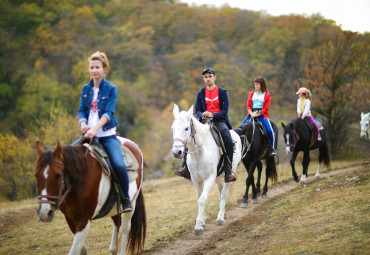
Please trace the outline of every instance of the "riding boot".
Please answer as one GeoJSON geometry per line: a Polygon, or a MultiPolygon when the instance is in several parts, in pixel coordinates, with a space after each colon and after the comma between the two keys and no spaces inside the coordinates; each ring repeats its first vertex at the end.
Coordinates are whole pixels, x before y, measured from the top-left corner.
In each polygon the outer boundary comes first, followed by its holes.
{"type": "Polygon", "coordinates": [[[270,150],[269,156],[272,157],[276,156],[277,152],[276,152],[275,148],[271,147],[270,150]]]}
{"type": "Polygon", "coordinates": [[[132,210],[132,208],[131,203],[129,198],[125,197],[124,196],[121,202],[122,202],[123,213],[131,212],[132,210]]]}
{"type": "Polygon", "coordinates": [[[175,174],[181,177],[183,177],[189,180],[191,180],[191,176],[187,166],[185,163],[185,166],[183,170],[176,170],[178,169],[174,170],[174,172],[175,174]]]}
{"type": "Polygon", "coordinates": [[[230,158],[226,158],[224,162],[224,166],[223,167],[225,174],[225,182],[232,182],[237,180],[236,176],[233,174],[232,169],[232,165],[229,159],[230,158]]]}

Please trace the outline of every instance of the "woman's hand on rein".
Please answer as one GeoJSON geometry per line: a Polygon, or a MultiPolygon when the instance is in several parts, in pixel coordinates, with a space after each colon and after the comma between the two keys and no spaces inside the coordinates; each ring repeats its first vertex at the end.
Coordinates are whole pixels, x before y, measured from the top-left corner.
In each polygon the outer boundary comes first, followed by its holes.
{"type": "Polygon", "coordinates": [[[84,121],[82,124],[81,122],[81,128],[80,126],[81,131],[83,134],[87,133],[90,128],[84,121]]]}

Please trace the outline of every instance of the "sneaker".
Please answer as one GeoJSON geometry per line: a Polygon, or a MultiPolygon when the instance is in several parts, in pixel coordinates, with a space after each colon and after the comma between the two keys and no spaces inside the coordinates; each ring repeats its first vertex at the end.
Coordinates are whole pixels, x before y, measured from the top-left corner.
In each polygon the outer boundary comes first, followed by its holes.
{"type": "Polygon", "coordinates": [[[269,156],[271,157],[276,156],[277,152],[276,152],[275,148],[271,148],[270,151],[270,155],[269,156]]]}
{"type": "Polygon", "coordinates": [[[323,140],[322,139],[321,136],[318,136],[317,139],[319,141],[323,140]]]}
{"type": "Polygon", "coordinates": [[[131,199],[125,198],[122,201],[123,214],[124,213],[131,212],[132,210],[132,208],[130,200],[131,199]]]}
{"type": "Polygon", "coordinates": [[[174,170],[174,172],[175,174],[181,177],[184,177],[186,179],[191,180],[191,176],[190,173],[187,168],[182,169],[184,170],[176,170],[178,169],[174,170]]]}
{"type": "Polygon", "coordinates": [[[228,182],[233,182],[237,180],[236,176],[235,176],[231,173],[227,175],[225,175],[225,182],[230,183],[228,182]]]}

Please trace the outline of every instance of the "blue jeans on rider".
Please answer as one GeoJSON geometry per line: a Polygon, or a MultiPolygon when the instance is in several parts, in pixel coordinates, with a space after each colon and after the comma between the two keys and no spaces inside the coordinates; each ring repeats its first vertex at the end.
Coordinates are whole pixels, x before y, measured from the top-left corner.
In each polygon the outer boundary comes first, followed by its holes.
{"type": "MultiPolygon", "coordinates": [[[[263,116],[260,116],[256,117],[264,126],[268,135],[271,147],[274,148],[274,141],[275,141],[274,137],[274,133],[272,129],[272,127],[270,123],[269,119],[265,119],[263,116]]],[[[240,126],[249,120],[250,120],[251,116],[252,115],[248,115],[241,123],[240,126]]]]}
{"type": "MultiPolygon", "coordinates": [[[[110,158],[110,161],[115,172],[116,173],[120,183],[120,185],[125,196],[125,197],[129,198],[129,179],[128,175],[122,152],[121,145],[119,141],[116,137],[116,135],[112,135],[112,136],[98,138],[98,139],[100,143],[104,148],[108,154],[110,158]]],[[[72,145],[77,145],[80,139],[76,140],[72,145]]]]}
{"type": "Polygon", "coordinates": [[[217,128],[221,134],[225,147],[226,151],[231,162],[232,162],[233,158],[233,141],[231,136],[230,131],[225,121],[223,120],[219,121],[214,121],[214,124],[217,128]]]}

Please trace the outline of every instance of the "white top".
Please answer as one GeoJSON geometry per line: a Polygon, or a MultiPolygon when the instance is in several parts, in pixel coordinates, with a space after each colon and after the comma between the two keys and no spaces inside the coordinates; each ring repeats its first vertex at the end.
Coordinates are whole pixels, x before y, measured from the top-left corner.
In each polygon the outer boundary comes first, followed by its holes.
{"type": "Polygon", "coordinates": [[[252,97],[252,108],[257,108],[262,109],[263,107],[265,95],[266,92],[263,93],[259,93],[255,92],[252,97]]]}
{"type": "Polygon", "coordinates": [[[300,117],[302,114],[302,117],[311,116],[311,100],[309,99],[303,98],[299,98],[297,102],[297,112],[300,117]],[[305,100],[304,103],[304,109],[303,113],[301,112],[300,105],[301,100],[305,100]]]}
{"type": "MultiPolygon", "coordinates": [[[[99,121],[98,108],[98,104],[97,100],[99,89],[100,88],[93,88],[94,95],[93,98],[90,110],[88,121],[88,126],[91,128],[97,125],[99,121]]],[[[102,128],[100,128],[96,134],[97,137],[104,137],[111,136],[116,134],[116,127],[113,128],[105,131],[104,132],[102,128]]]]}

